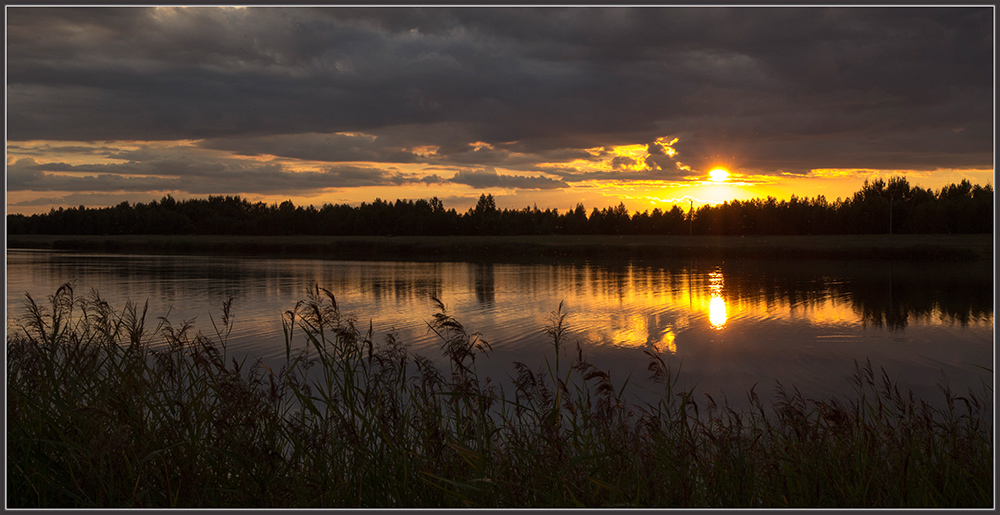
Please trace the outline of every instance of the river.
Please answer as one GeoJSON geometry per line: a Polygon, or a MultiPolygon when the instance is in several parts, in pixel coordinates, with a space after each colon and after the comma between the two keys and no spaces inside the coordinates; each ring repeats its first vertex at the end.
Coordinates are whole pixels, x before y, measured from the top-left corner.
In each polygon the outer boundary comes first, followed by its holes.
{"type": "MultiPolygon", "coordinates": [[[[946,381],[958,394],[993,381],[993,281],[990,263],[905,263],[881,261],[673,261],[667,262],[500,264],[452,262],[375,262],[247,257],[130,255],[8,250],[7,255],[7,329],[22,311],[26,293],[41,301],[71,280],[78,296],[94,291],[117,307],[127,300],[149,302],[150,326],[162,315],[176,325],[188,319],[206,335],[214,335],[210,318],[219,319],[222,303],[232,296],[235,325],[228,344],[229,352],[244,353],[273,364],[284,360],[285,344],[280,317],[316,285],[333,291],[342,312],[356,316],[361,327],[371,326],[378,337],[392,330],[414,351],[444,365],[438,337],[428,329],[437,297],[469,331],[478,331],[492,346],[491,356],[476,364],[499,385],[508,384],[517,360],[536,370],[553,358],[552,342],[544,333],[549,315],[562,303],[567,327],[564,361],[573,356],[578,342],[587,361],[609,371],[614,384],[628,383],[640,393],[651,386],[644,349],[657,349],[679,370],[679,387],[728,399],[735,406],[742,406],[749,388],[770,399],[778,381],[812,397],[850,396],[849,378],[856,360],[884,368],[891,379],[931,402],[942,397],[937,384],[946,381]]],[[[306,345],[300,334],[292,346],[306,345]]]]}

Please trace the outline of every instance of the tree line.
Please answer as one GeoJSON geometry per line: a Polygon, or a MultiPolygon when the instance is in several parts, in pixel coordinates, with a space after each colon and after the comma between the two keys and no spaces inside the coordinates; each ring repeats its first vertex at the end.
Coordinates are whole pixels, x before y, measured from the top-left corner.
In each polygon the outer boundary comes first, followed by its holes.
{"type": "Polygon", "coordinates": [[[546,235],[550,234],[737,235],[877,234],[890,233],[991,233],[993,229],[993,185],[972,185],[967,179],[937,191],[911,186],[903,176],[865,182],[862,188],[849,198],[828,202],[823,195],[807,198],[734,200],[686,211],[676,205],[666,210],[656,209],[630,214],[624,204],[587,211],[583,204],[562,213],[557,209],[497,209],[493,195],[482,194],[476,206],[462,213],[453,208],[447,210],[437,197],[430,199],[385,201],[381,199],[355,206],[341,204],[302,207],[287,201],[280,204],[252,203],[238,196],[213,196],[179,201],[168,195],[148,203],[123,202],[114,207],[53,209],[42,215],[7,214],[7,234],[85,234],[98,235],[155,234],[310,235],[546,235]]]}

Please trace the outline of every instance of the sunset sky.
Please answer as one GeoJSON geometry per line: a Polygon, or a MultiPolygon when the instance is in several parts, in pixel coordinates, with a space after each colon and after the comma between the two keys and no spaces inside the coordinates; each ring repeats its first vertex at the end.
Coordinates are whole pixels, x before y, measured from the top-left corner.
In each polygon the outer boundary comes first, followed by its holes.
{"type": "Polygon", "coordinates": [[[846,198],[870,178],[905,175],[913,185],[935,188],[967,178],[978,185],[994,182],[994,7],[847,8],[719,8],[715,7],[565,8],[264,8],[167,7],[57,8],[7,6],[6,12],[7,213],[37,213],[61,206],[105,206],[158,199],[234,195],[271,204],[289,199],[298,205],[439,197],[447,208],[469,209],[481,193],[493,193],[499,207],[571,208],[582,201],[588,209],[624,203],[631,211],[762,196],[846,198]]]}

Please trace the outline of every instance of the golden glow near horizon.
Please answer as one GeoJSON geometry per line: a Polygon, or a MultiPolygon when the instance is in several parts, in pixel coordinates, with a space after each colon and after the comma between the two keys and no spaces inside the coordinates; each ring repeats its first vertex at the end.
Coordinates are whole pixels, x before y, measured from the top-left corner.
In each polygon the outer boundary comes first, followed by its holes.
{"type": "MultiPolygon", "coordinates": [[[[502,157],[512,165],[491,167],[498,176],[543,177],[565,181],[559,187],[534,189],[518,186],[531,183],[510,181],[479,187],[451,181],[458,173],[481,170],[483,165],[451,162],[435,144],[392,149],[420,156],[412,162],[325,161],[283,156],[275,150],[247,153],[203,147],[203,140],[78,142],[40,140],[7,142],[7,167],[22,159],[26,170],[52,163],[52,171],[40,172],[44,177],[75,176],[106,188],[115,184],[109,177],[142,177],[175,179],[181,176],[169,174],[172,162],[184,167],[185,183],[153,191],[96,188],[92,191],[57,191],[32,178],[37,190],[15,188],[7,192],[8,213],[35,214],[61,207],[102,207],[116,205],[123,201],[144,202],[169,194],[178,199],[203,197],[212,194],[239,194],[245,198],[276,204],[288,199],[299,205],[372,202],[375,198],[396,199],[442,198],[447,206],[462,212],[475,205],[480,193],[494,194],[498,207],[519,209],[529,205],[565,211],[583,202],[587,209],[612,207],[622,202],[631,213],[660,209],[666,211],[676,205],[687,212],[693,199],[695,208],[735,200],[772,197],[787,201],[793,194],[804,199],[823,194],[829,202],[852,196],[868,180],[905,176],[913,186],[935,189],[967,179],[976,184],[992,184],[993,170],[942,170],[924,171],[841,169],[817,169],[804,173],[767,173],[739,168],[736,162],[725,162],[709,170],[695,170],[679,161],[678,137],[659,137],[650,143],[588,147],[584,158],[538,163],[538,156],[508,151],[482,140],[468,143],[472,151],[502,157]],[[300,172],[323,174],[342,167],[356,180],[345,185],[336,176],[326,183],[317,178],[318,187],[271,191],[270,185],[260,186],[249,183],[270,173],[296,174],[300,172]],[[234,188],[232,180],[216,192],[209,188],[221,183],[213,178],[221,169],[231,174],[246,173],[248,183],[234,188]],[[202,182],[201,194],[191,193],[183,188],[202,182]],[[372,178],[370,185],[363,180],[368,173],[372,178]],[[66,164],[79,169],[66,171],[66,164]]],[[[345,131],[335,135],[379,148],[376,135],[345,131]]]]}

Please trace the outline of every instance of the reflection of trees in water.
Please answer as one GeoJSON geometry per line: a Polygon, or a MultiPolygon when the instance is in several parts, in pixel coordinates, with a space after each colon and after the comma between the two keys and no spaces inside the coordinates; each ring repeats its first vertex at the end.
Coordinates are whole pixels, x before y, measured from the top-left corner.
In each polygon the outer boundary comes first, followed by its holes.
{"type": "MultiPolygon", "coordinates": [[[[836,289],[843,283],[839,280],[822,274],[817,274],[818,270],[813,268],[808,271],[794,267],[790,270],[778,268],[759,270],[747,270],[743,267],[728,266],[723,264],[721,269],[725,279],[725,287],[722,293],[726,300],[763,305],[770,309],[778,305],[786,304],[792,308],[818,306],[832,298],[841,297],[843,293],[836,289]]],[[[708,274],[703,272],[701,281],[708,287],[708,274]]]]}
{"type": "Polygon", "coordinates": [[[770,306],[777,301],[784,301],[793,306],[817,304],[831,298],[849,299],[864,324],[878,327],[885,326],[893,330],[905,328],[911,319],[938,316],[947,321],[965,326],[971,322],[988,320],[993,312],[992,277],[988,270],[969,269],[970,265],[941,263],[930,266],[888,262],[870,263],[845,262],[825,265],[794,263],[772,263],[768,266],[748,265],[722,265],[726,280],[726,296],[735,299],[762,300],[770,306]]]}
{"type": "MultiPolygon", "coordinates": [[[[368,276],[361,279],[361,291],[370,294],[377,301],[386,300],[395,301],[419,298],[440,297],[441,281],[426,277],[393,277],[389,278],[373,276],[368,276]]],[[[345,284],[342,290],[349,291],[350,285],[345,284]]]]}
{"type": "Polygon", "coordinates": [[[584,272],[575,274],[581,277],[588,277],[589,281],[579,280],[572,283],[572,291],[577,295],[597,295],[621,300],[631,292],[637,291],[679,295],[687,290],[687,285],[691,283],[688,279],[687,270],[625,264],[615,265],[600,264],[575,267],[584,272]]]}
{"type": "Polygon", "coordinates": [[[495,306],[495,277],[494,264],[490,263],[482,263],[480,264],[469,265],[473,270],[473,279],[476,298],[477,302],[488,307],[495,306]]]}
{"type": "Polygon", "coordinates": [[[702,297],[715,290],[719,279],[715,272],[721,271],[725,284],[718,293],[728,302],[757,304],[772,308],[778,305],[787,305],[794,309],[819,307],[832,300],[849,303],[865,325],[902,329],[914,318],[940,316],[943,320],[963,325],[989,319],[993,314],[991,272],[983,266],[966,263],[909,263],[842,261],[762,261],[750,260],[721,263],[689,263],[674,265],[632,264],[568,265],[558,268],[557,282],[577,295],[620,299],[632,292],[655,292],[681,302],[689,296],[702,297]]]}
{"type": "Polygon", "coordinates": [[[993,313],[992,270],[989,263],[903,263],[847,261],[732,261],[724,263],[633,264],[515,265],[444,263],[399,264],[381,263],[338,265],[318,260],[262,260],[169,256],[75,256],[68,257],[44,256],[45,265],[38,272],[68,279],[87,277],[86,287],[118,283],[124,291],[151,291],[151,296],[173,301],[203,294],[299,297],[316,282],[334,292],[359,291],[378,300],[409,300],[434,296],[439,297],[456,288],[471,287],[479,304],[494,306],[497,285],[512,293],[547,292],[620,299],[634,292],[654,292],[683,304],[690,295],[701,296],[711,288],[712,273],[719,269],[725,280],[720,292],[727,302],[762,303],[769,308],[784,303],[794,308],[818,306],[832,299],[849,302],[864,324],[893,329],[905,328],[912,319],[940,316],[943,320],[962,325],[991,319],[993,313]]]}
{"type": "MultiPolygon", "coordinates": [[[[414,268],[404,265],[374,263],[370,265],[331,268],[331,274],[341,281],[332,281],[340,291],[353,291],[357,289],[363,293],[371,295],[376,301],[386,300],[390,301],[411,300],[421,298],[440,297],[443,289],[443,274],[440,265],[436,263],[414,268]]],[[[322,278],[317,278],[323,285],[322,278]]]]}
{"type": "MultiPolygon", "coordinates": [[[[256,296],[268,289],[281,289],[290,284],[295,274],[279,269],[261,271],[249,268],[230,259],[192,258],[172,256],[69,255],[65,256],[40,257],[46,261],[39,272],[45,276],[87,281],[77,285],[86,289],[94,288],[104,295],[107,285],[118,284],[123,291],[150,291],[150,297],[174,301],[192,295],[203,295],[207,293],[230,295],[238,290],[256,296]],[[244,285],[255,284],[253,291],[246,291],[244,285]]],[[[28,270],[35,268],[29,265],[28,270]]]]}
{"type": "Polygon", "coordinates": [[[920,318],[938,315],[944,320],[966,326],[971,322],[987,320],[992,313],[992,279],[988,276],[977,276],[973,274],[935,273],[919,275],[899,273],[890,269],[883,274],[852,283],[852,297],[864,323],[876,326],[886,326],[892,329],[901,329],[906,327],[910,317],[920,318]]]}
{"type": "Polygon", "coordinates": [[[377,300],[405,300],[442,295],[444,274],[439,263],[422,264],[417,268],[383,263],[377,263],[345,266],[317,260],[247,260],[230,258],[169,256],[122,256],[104,255],[86,256],[76,255],[65,258],[45,257],[48,270],[43,273],[69,279],[86,277],[88,284],[100,290],[102,284],[121,284],[124,290],[150,290],[151,296],[171,300],[212,292],[228,295],[238,291],[240,295],[256,297],[278,295],[284,297],[304,297],[315,283],[337,294],[349,291],[362,291],[377,300]],[[130,284],[141,284],[142,288],[130,288],[130,284]]]}

